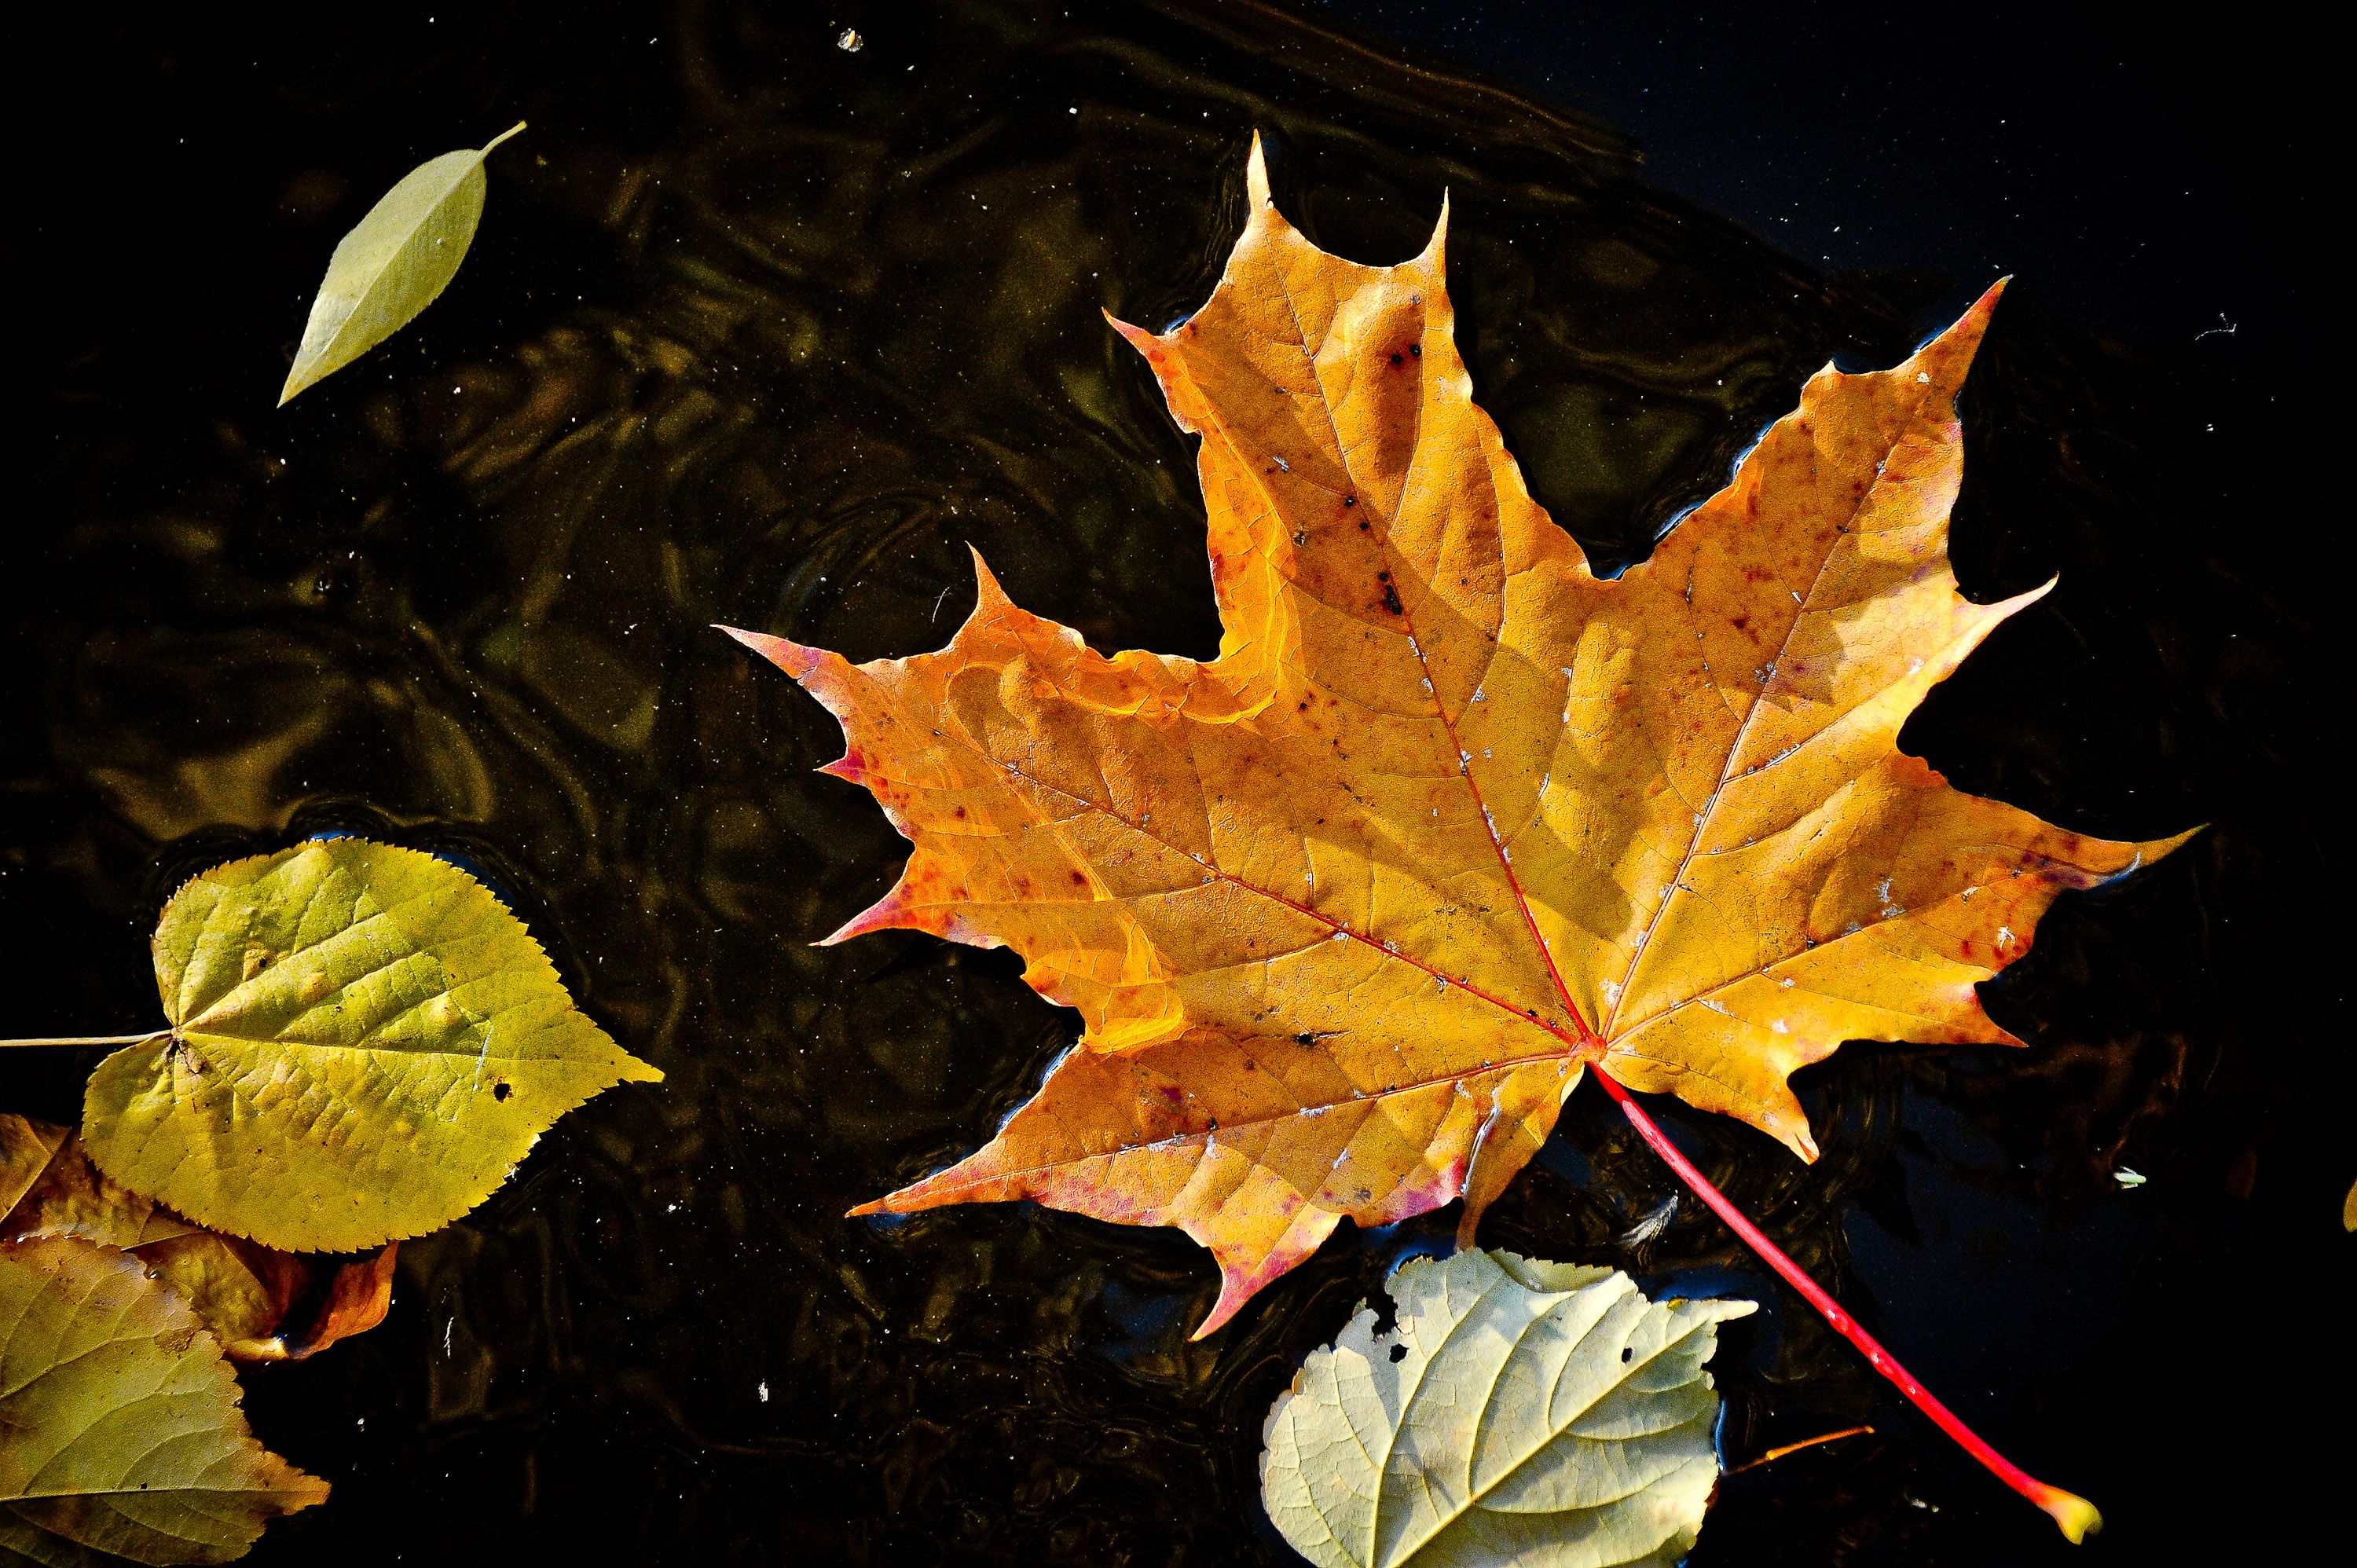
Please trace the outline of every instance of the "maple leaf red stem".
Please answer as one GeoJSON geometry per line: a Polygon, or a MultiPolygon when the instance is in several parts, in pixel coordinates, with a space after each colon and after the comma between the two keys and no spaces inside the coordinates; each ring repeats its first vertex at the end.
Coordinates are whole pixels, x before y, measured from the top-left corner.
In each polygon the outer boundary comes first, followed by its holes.
{"type": "Polygon", "coordinates": [[[1594,1075],[1649,1145],[1736,1234],[1813,1305],[1836,1332],[1854,1345],[1914,1405],[1997,1478],[2053,1518],[2068,1539],[2076,1543],[2101,1527],[2101,1514],[2084,1498],[2036,1479],[1996,1451],[1924,1386],[1781,1248],[1755,1225],[1682,1153],[1627,1089],[1598,1066],[1594,1075]]]}

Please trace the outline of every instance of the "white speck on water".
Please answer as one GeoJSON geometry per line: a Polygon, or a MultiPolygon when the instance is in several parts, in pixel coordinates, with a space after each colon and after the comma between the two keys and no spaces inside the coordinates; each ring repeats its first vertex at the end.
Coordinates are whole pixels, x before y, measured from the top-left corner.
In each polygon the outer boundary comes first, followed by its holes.
{"type": "Polygon", "coordinates": [[[765,1380],[757,1383],[757,1393],[759,1400],[762,1402],[768,1402],[770,1396],[770,1391],[765,1380]]]}
{"type": "Polygon", "coordinates": [[[1623,1244],[1631,1245],[1646,1242],[1659,1236],[1668,1226],[1678,1208],[1678,1198],[1673,1194],[1645,1215],[1620,1239],[1623,1244]]]}
{"type": "Polygon", "coordinates": [[[837,37],[836,43],[837,48],[845,52],[859,52],[864,47],[864,38],[855,30],[847,27],[837,37]]]}

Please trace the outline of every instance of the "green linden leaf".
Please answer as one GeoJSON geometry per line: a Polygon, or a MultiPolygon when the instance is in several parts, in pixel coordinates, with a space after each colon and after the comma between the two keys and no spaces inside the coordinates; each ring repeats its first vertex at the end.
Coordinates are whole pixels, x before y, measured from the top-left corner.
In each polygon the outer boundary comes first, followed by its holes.
{"type": "Polygon", "coordinates": [[[165,908],[152,944],[168,1030],[107,1057],[86,1087],[82,1137],[104,1174],[200,1224],[287,1251],[356,1251],[431,1230],[468,1212],[492,1192],[555,1119],[616,1082],[661,1079],[576,1008],[549,961],[519,919],[463,870],[420,852],[346,837],[219,865],[185,885],[165,908]]]}
{"type": "Polygon", "coordinates": [[[432,303],[455,276],[478,227],[488,190],[483,164],[490,150],[525,128],[522,122],[480,149],[451,152],[423,164],[396,184],[338,244],[311,310],[300,347],[283,389],[279,404],[368,351],[406,325],[432,303]]]}
{"type": "Polygon", "coordinates": [[[81,1564],[101,1552],[155,1564],[221,1563],[244,1555],[269,1520],[324,1501],[330,1488],[261,1447],[240,1410],[238,1383],[219,1346],[183,1303],[126,1254],[75,1237],[49,1237],[0,1243],[0,1563],[81,1564]]]}
{"type": "Polygon", "coordinates": [[[1287,1541],[1321,1568],[1670,1568],[1695,1544],[1719,1467],[1712,1437],[1720,1402],[1703,1366],[1716,1348],[1717,1323],[1752,1313],[1756,1303],[1722,1300],[1650,1301],[1619,1271],[1526,1260],[1510,1252],[1466,1251],[1444,1262],[1411,1260],[1386,1284],[1397,1305],[1395,1331],[1377,1334],[1375,1313],[1362,1306],[1331,1347],[1315,1351],[1267,1419],[1262,1469],[1264,1506],[1287,1541]]]}

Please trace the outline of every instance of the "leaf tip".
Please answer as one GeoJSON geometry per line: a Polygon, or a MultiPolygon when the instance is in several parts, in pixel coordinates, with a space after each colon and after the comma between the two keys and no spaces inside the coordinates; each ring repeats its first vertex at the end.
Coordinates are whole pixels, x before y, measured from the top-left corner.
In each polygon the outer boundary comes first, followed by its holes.
{"type": "Polygon", "coordinates": [[[815,669],[825,656],[823,650],[795,643],[790,639],[713,622],[713,628],[721,631],[800,681],[815,669]]]}
{"type": "Polygon", "coordinates": [[[986,611],[994,612],[1012,606],[995,575],[988,566],[978,548],[968,543],[976,576],[977,598],[973,618],[982,618],[986,611]]]}
{"type": "Polygon", "coordinates": [[[859,936],[884,929],[895,929],[904,924],[905,905],[900,886],[896,886],[865,910],[851,918],[831,934],[814,945],[823,946],[839,945],[859,936]]]}
{"type": "Polygon", "coordinates": [[[481,150],[481,156],[486,156],[499,145],[517,135],[527,128],[527,123],[520,119],[514,125],[486,144],[481,150]]]}
{"type": "Polygon", "coordinates": [[[1262,134],[1256,128],[1254,133],[1246,169],[1247,202],[1254,214],[1272,204],[1272,200],[1262,134]]]}
{"type": "Polygon", "coordinates": [[[1151,360],[1155,346],[1159,340],[1156,334],[1114,316],[1109,308],[1101,307],[1101,311],[1108,324],[1120,335],[1151,360]]]}
{"type": "Polygon", "coordinates": [[[1962,384],[1975,356],[2010,277],[1995,282],[1951,326],[1921,346],[1901,369],[1901,373],[1919,382],[1927,382],[1952,396],[1962,384]]]}

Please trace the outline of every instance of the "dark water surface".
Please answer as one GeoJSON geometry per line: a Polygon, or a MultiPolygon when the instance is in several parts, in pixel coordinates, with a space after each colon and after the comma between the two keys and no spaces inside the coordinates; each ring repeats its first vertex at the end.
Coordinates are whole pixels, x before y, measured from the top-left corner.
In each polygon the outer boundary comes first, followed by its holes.
{"type": "MultiPolygon", "coordinates": [[[[1205,1344],[1189,1344],[1216,1274],[1189,1240],[1012,1205],[849,1222],[843,1210],[977,1144],[1077,1029],[1019,983],[1015,961],[901,932],[809,947],[889,885],[904,852],[864,791],[810,772],[838,750],[833,722],[706,624],[759,626],[866,658],[936,647],[972,603],[971,542],[1022,604],[1080,628],[1095,646],[1210,654],[1217,642],[1189,448],[1100,306],[1158,328],[1200,303],[1239,222],[1248,134],[1268,132],[1279,201],[1325,247],[1379,263],[1418,250],[1448,188],[1453,290],[1477,388],[1552,514],[1604,561],[1640,558],[1822,362],[1888,364],[1986,284],[1976,257],[1921,256],[1909,276],[1827,275],[1647,184],[1617,133],[1411,57],[1248,6],[876,5],[834,11],[712,1],[665,7],[326,8],[296,31],[242,38],[212,16],[99,21],[38,63],[81,113],[54,127],[0,245],[13,321],[0,575],[0,1035],[129,1030],[156,1017],[144,936],[170,888],[205,864],[339,828],[450,853],[482,869],[542,935],[583,1004],[669,1080],[610,1092],[559,1125],[505,1190],[448,1232],[407,1246],[389,1322],[314,1362],[247,1376],[258,1433],[337,1494],[268,1534],[253,1561],[1187,1564],[1294,1562],[1257,1507],[1260,1422],[1296,1366],[1405,1253],[1446,1248],[1454,1213],[1336,1239],[1205,1344]],[[404,171],[522,118],[463,274],[411,331],[281,411],[270,408],[332,242],[404,171]]],[[[1483,1226],[1483,1241],[1765,1304],[1722,1335],[1727,1461],[1861,1421],[1879,1430],[1728,1480],[1695,1565],[2147,1563],[2222,1530],[2264,1562],[2304,1538],[2309,1472],[2344,1451],[2348,1038],[2344,950],[2346,687],[2327,666],[2336,596],[2312,552],[2343,527],[2333,451],[2298,378],[2097,338],[2044,306],[2033,275],[2009,295],[1969,389],[1955,560],[1977,598],[2061,579],[1933,695],[1906,739],[1964,786],[2112,837],[2212,829],[2158,869],[2058,907],[1989,1004],[2029,1051],[1854,1046],[1803,1080],[1825,1158],[1811,1169],[1735,1122],[1656,1109],[1712,1174],[2001,1450],[2105,1508],[2112,1532],[2083,1553],[1965,1461],[1694,1204],[1641,1244],[1619,1240],[1677,1188],[1592,1088],[1483,1226]]],[[[0,1069],[8,1108],[70,1117],[86,1061],[12,1058],[0,1069]]]]}

